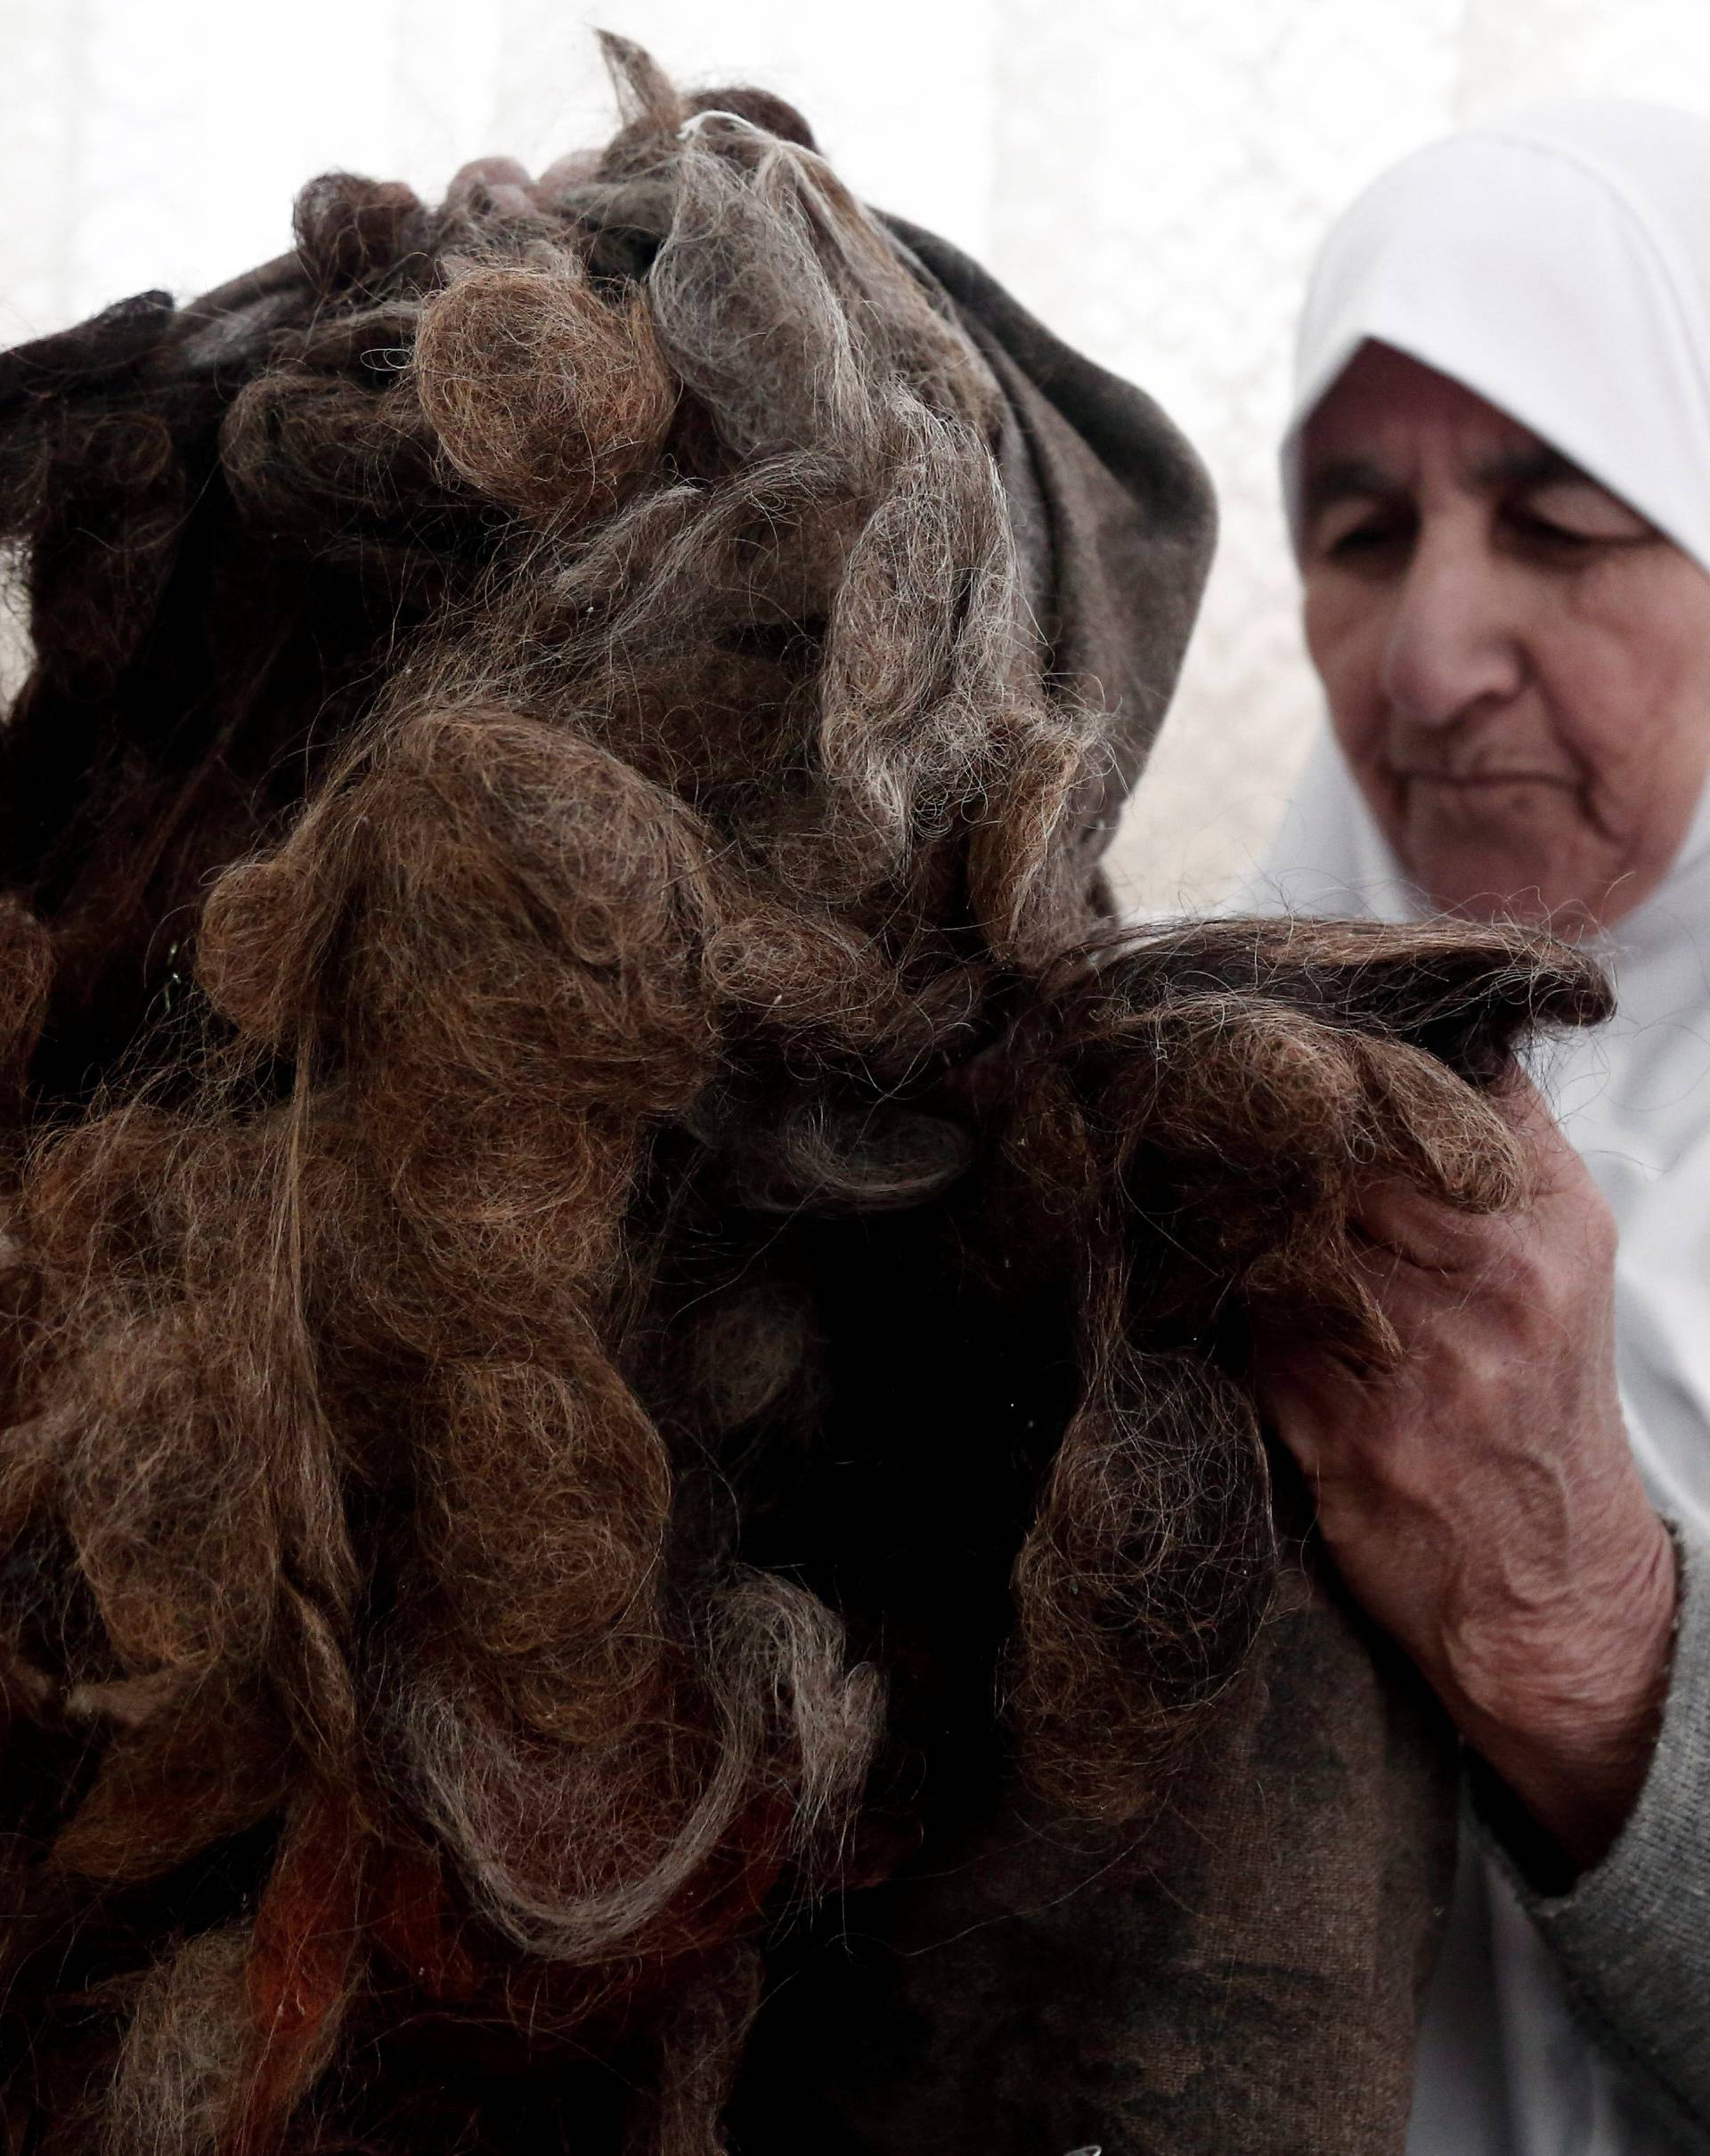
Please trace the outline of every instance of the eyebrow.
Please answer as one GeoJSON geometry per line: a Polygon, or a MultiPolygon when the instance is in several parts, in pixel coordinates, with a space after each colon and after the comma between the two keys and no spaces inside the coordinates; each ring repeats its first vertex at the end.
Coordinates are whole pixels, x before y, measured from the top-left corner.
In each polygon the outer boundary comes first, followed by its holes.
{"type": "MultiPolygon", "coordinates": [[[[1473,477],[1480,488],[1490,492],[1511,487],[1530,490],[1558,484],[1584,484],[1601,486],[1588,473],[1547,443],[1536,443],[1500,451],[1477,466],[1473,477]]],[[[1308,475],[1302,496],[1306,522],[1309,526],[1328,507],[1350,499],[1378,500],[1405,491],[1393,472],[1373,460],[1359,457],[1332,459],[1308,475]]]]}
{"type": "Polygon", "coordinates": [[[1499,452],[1478,466],[1474,476],[1480,485],[1489,489],[1515,485],[1529,488],[1558,484],[1584,484],[1604,488],[1580,467],[1547,443],[1534,443],[1499,452]]]}
{"type": "Polygon", "coordinates": [[[1302,509],[1305,522],[1309,528],[1326,509],[1344,500],[1360,499],[1381,499],[1400,490],[1394,476],[1369,459],[1343,457],[1316,466],[1308,472],[1302,492],[1302,509]]]}

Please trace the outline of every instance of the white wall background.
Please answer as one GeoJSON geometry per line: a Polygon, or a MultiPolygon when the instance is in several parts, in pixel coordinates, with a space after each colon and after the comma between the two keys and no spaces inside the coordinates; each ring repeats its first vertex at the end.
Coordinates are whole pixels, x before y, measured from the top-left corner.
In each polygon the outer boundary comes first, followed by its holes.
{"type": "Polygon", "coordinates": [[[1224,504],[1224,542],[1181,695],[1120,841],[1120,872],[1132,896],[1149,905],[1207,902],[1248,863],[1278,810],[1315,720],[1315,691],[1300,655],[1271,460],[1285,399],[1292,315],[1317,234],[1375,170],[1460,121],[1563,91],[1618,91],[1710,110],[1710,0],[607,0],[601,7],[544,0],[0,0],[0,342],[58,326],[120,295],[159,284],[188,293],[283,248],[296,186],[335,165],[406,180],[429,192],[468,156],[503,150],[534,166],[603,132],[610,112],[587,24],[598,20],[642,41],[680,77],[762,82],[796,102],[856,187],[969,248],[1065,337],[1158,394],[1209,458],[1224,504]]]}

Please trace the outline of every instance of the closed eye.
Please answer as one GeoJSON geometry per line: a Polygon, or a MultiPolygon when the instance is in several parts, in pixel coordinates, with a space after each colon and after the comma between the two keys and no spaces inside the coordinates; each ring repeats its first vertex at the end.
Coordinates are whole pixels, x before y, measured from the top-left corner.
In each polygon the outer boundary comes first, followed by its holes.
{"type": "Polygon", "coordinates": [[[1521,541],[1542,548],[1567,552],[1585,552],[1612,542],[1601,536],[1559,524],[1520,505],[1512,505],[1504,511],[1504,521],[1512,533],[1521,541]]]}
{"type": "Polygon", "coordinates": [[[1319,557],[1351,567],[1377,567],[1410,549],[1417,534],[1417,518],[1410,513],[1384,507],[1368,508],[1364,510],[1329,511],[1322,521],[1314,549],[1319,557]]]}
{"type": "Polygon", "coordinates": [[[1373,547],[1392,544],[1398,540],[1412,536],[1409,528],[1391,519],[1379,519],[1356,525],[1329,545],[1326,551],[1336,556],[1368,550],[1373,547]]]}
{"type": "Polygon", "coordinates": [[[1552,476],[1543,484],[1518,490],[1502,502],[1502,515],[1510,530],[1523,541],[1563,553],[1583,553],[1594,549],[1648,543],[1659,537],[1654,525],[1615,495],[1590,478],[1576,475],[1552,476]]]}

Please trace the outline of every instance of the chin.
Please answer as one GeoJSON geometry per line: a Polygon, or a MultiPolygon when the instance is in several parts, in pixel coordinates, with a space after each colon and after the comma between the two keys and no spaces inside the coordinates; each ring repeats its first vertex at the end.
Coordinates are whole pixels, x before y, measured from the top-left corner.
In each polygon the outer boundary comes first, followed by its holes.
{"type": "Polygon", "coordinates": [[[1608,885],[1600,883],[1593,891],[1582,879],[1565,877],[1559,869],[1503,855],[1469,852],[1421,859],[1410,866],[1416,880],[1442,911],[1489,923],[1512,923],[1547,930],[1563,940],[1575,940],[1608,924],[1616,913],[1608,904],[1608,885]]]}

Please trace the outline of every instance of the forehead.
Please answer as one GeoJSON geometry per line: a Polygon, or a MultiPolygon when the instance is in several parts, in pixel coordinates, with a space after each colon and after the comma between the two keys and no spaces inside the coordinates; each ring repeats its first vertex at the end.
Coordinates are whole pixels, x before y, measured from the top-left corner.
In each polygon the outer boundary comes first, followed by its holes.
{"type": "Polygon", "coordinates": [[[1447,457],[1458,465],[1486,465],[1496,455],[1507,460],[1548,452],[1538,435],[1462,384],[1391,347],[1368,341],[1315,408],[1302,435],[1302,468],[1307,479],[1329,462],[1356,458],[1380,466],[1405,480],[1422,461],[1447,457]]]}

